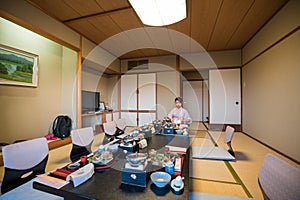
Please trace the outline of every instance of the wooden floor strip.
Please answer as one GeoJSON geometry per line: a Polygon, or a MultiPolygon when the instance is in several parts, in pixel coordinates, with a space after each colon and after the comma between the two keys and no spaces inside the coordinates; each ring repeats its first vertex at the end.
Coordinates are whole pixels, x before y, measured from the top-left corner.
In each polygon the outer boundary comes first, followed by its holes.
{"type": "Polygon", "coordinates": [[[241,185],[245,192],[249,198],[253,198],[253,196],[252,196],[247,188],[240,178],[231,165],[228,161],[225,161],[225,163],[232,175],[238,184],[241,185]]]}
{"type": "Polygon", "coordinates": [[[235,182],[226,181],[218,180],[206,179],[204,178],[190,177],[190,179],[199,180],[207,181],[220,183],[231,184],[236,184],[241,185],[239,183],[235,182]]]}
{"type": "Polygon", "coordinates": [[[219,195],[226,195],[242,197],[247,197],[247,195],[243,189],[240,184],[228,184],[221,182],[211,181],[196,179],[190,179],[189,184],[190,182],[190,192],[197,192],[214,194],[219,195]]]}
{"type": "MultiPolygon", "coordinates": [[[[252,196],[247,188],[238,175],[235,171],[234,169],[229,162],[230,161],[224,161],[227,167],[238,184],[241,185],[245,192],[249,198],[253,198],[253,196],[252,196]]],[[[208,131],[208,135],[209,135],[212,141],[215,145],[215,146],[219,146],[218,145],[214,139],[213,138],[210,132],[211,131],[208,131]]]]}

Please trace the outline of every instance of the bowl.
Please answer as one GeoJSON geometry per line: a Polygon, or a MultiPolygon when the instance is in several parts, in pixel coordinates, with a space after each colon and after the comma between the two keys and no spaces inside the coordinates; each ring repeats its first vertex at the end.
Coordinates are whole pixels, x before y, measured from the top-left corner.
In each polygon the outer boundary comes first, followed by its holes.
{"type": "Polygon", "coordinates": [[[153,182],[156,186],[161,188],[166,186],[168,183],[169,185],[169,183],[171,179],[171,175],[165,172],[156,172],[152,173],[150,177],[152,182],[153,182]]]}
{"type": "Polygon", "coordinates": [[[108,160],[112,158],[113,156],[112,152],[110,151],[109,151],[106,150],[102,152],[100,158],[102,160],[108,160]]]}
{"type": "Polygon", "coordinates": [[[183,130],[181,129],[177,129],[176,132],[178,134],[182,134],[183,132],[183,130]]]}
{"type": "Polygon", "coordinates": [[[113,152],[116,152],[118,149],[119,144],[117,142],[116,144],[112,144],[108,146],[108,149],[113,152]]]}
{"type": "Polygon", "coordinates": [[[148,156],[146,153],[133,153],[128,155],[127,154],[126,158],[128,162],[129,162],[131,166],[139,166],[139,164],[144,163],[148,156]]]}

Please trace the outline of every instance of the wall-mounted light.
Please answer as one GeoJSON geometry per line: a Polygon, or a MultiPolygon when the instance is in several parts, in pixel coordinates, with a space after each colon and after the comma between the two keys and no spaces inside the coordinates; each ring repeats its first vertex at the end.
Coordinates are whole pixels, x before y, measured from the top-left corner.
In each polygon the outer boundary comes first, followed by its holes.
{"type": "Polygon", "coordinates": [[[186,18],[186,0],[129,0],[130,3],[141,20],[143,24],[153,26],[163,26],[172,24],[180,21],[186,18]]]}

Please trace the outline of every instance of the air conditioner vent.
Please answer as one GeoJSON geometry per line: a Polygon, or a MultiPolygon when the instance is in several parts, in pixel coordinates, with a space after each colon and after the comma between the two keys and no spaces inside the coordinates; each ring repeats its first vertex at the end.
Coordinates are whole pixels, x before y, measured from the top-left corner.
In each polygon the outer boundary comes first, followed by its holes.
{"type": "Polygon", "coordinates": [[[148,60],[130,60],[132,61],[128,61],[127,66],[128,66],[128,70],[147,70],[148,68],[148,60]]]}

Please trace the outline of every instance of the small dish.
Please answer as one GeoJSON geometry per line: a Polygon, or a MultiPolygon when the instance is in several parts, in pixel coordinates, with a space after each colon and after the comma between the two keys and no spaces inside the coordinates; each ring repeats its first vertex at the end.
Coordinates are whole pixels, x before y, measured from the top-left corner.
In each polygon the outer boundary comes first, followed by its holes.
{"type": "Polygon", "coordinates": [[[111,151],[103,151],[101,154],[100,159],[103,160],[109,160],[114,157],[113,156],[113,155],[111,151]]]}
{"type": "Polygon", "coordinates": [[[75,170],[80,167],[80,163],[76,162],[77,163],[72,163],[67,166],[67,168],[71,170],[75,170]]]}
{"type": "Polygon", "coordinates": [[[100,159],[92,160],[92,163],[98,165],[105,165],[113,160],[113,158],[110,158],[106,159],[100,159]]]}
{"type": "Polygon", "coordinates": [[[183,183],[179,186],[175,186],[174,182],[177,180],[173,179],[171,182],[171,186],[174,191],[177,192],[181,191],[184,187],[184,182],[181,182],[183,183]]]}

